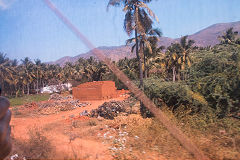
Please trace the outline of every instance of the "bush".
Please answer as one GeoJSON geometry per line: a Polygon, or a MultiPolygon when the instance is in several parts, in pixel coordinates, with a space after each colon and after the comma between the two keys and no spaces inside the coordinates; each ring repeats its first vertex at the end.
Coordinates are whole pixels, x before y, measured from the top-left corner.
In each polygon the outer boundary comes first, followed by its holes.
{"type": "Polygon", "coordinates": [[[221,118],[231,113],[239,112],[240,82],[240,46],[224,45],[217,45],[210,51],[204,51],[194,54],[195,62],[189,70],[189,76],[188,85],[196,92],[200,92],[205,98],[208,102],[210,106],[214,109],[217,115],[221,118]]]}
{"type": "Polygon", "coordinates": [[[154,103],[159,106],[163,105],[162,101],[163,102],[174,112],[176,111],[180,112],[181,110],[185,112],[186,111],[189,113],[197,113],[197,112],[205,110],[208,104],[204,97],[198,93],[193,92],[186,84],[179,82],[167,82],[160,79],[148,78],[150,79],[145,80],[144,83],[144,91],[147,96],[151,99],[152,99],[154,103]]]}
{"type": "Polygon", "coordinates": [[[55,150],[54,146],[52,146],[51,142],[45,137],[40,129],[36,128],[31,128],[33,129],[29,129],[29,139],[26,141],[21,141],[17,139],[13,139],[14,148],[18,148],[14,150],[13,149],[13,154],[18,154],[22,156],[20,157],[25,157],[25,159],[47,159],[54,154],[55,150]]]}

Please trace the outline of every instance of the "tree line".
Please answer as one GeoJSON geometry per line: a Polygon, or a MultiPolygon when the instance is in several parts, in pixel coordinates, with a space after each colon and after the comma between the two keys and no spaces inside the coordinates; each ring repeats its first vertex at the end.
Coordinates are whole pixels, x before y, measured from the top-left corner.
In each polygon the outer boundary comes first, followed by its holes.
{"type": "MultiPolygon", "coordinates": [[[[188,35],[181,38],[179,43],[174,43],[167,47],[157,45],[160,37],[161,37],[162,33],[159,28],[153,28],[154,21],[159,22],[157,17],[146,4],[152,0],[110,0],[107,7],[112,6],[123,6],[123,11],[125,12],[124,29],[130,38],[126,41],[126,45],[132,45],[132,50],[131,51],[136,53],[136,58],[130,59],[125,58],[115,63],[123,72],[133,80],[139,80],[141,89],[143,86],[143,80],[153,76],[161,78],[167,81],[178,81],[187,80],[189,77],[189,70],[194,60],[194,52],[201,50],[211,49],[211,46],[203,48],[194,46],[194,41],[188,39],[188,35]]],[[[12,96],[16,96],[25,94],[29,94],[34,92],[39,93],[39,89],[47,85],[69,82],[83,83],[89,81],[114,80],[116,83],[118,88],[124,88],[124,87],[111,72],[106,65],[91,57],[87,59],[80,58],[75,64],[67,63],[62,67],[58,65],[42,63],[39,59],[32,61],[27,57],[21,60],[19,65],[17,60],[10,60],[4,53],[0,53],[0,80],[3,90],[3,94],[12,96]]],[[[231,45],[236,44],[240,44],[240,39],[237,37],[238,33],[231,28],[226,31],[225,35],[219,36],[220,44],[226,44],[231,45]]]]}

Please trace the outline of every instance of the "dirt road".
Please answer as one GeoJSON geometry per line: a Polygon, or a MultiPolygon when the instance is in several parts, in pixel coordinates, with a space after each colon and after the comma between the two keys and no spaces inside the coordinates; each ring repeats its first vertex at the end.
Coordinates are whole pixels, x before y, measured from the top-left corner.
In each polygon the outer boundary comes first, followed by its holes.
{"type": "Polygon", "coordinates": [[[91,133],[91,126],[86,127],[86,124],[83,123],[83,126],[81,127],[74,128],[71,121],[69,117],[75,117],[85,110],[90,111],[97,108],[100,105],[107,101],[116,100],[120,101],[126,99],[126,97],[120,97],[116,98],[102,101],[89,101],[90,105],[83,107],[78,108],[74,110],[70,111],[59,112],[58,114],[48,115],[41,115],[34,117],[35,116],[29,117],[16,117],[13,115],[11,122],[12,128],[12,132],[13,136],[17,139],[25,140],[28,139],[28,134],[29,130],[35,127],[40,128],[44,131],[44,135],[49,139],[50,139],[52,144],[56,147],[56,154],[50,157],[56,159],[62,159],[66,158],[68,159],[72,158],[77,159],[110,159],[112,158],[108,150],[108,146],[100,141],[96,139],[95,133],[91,133]]]}

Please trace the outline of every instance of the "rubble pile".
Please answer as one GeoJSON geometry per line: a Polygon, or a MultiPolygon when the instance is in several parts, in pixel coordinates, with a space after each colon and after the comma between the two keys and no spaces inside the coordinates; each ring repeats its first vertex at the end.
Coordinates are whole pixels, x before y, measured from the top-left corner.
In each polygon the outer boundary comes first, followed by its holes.
{"type": "Polygon", "coordinates": [[[80,100],[75,100],[71,95],[65,96],[63,96],[59,94],[52,94],[49,99],[48,101],[36,103],[35,102],[27,103],[24,105],[24,109],[27,110],[34,110],[38,113],[36,114],[47,114],[45,115],[54,114],[63,111],[68,111],[73,110],[79,107],[85,107],[90,104],[86,102],[80,102],[80,100]]]}
{"type": "Polygon", "coordinates": [[[33,102],[29,103],[24,104],[24,107],[27,108],[34,108],[38,107],[37,103],[33,102]]]}
{"type": "Polygon", "coordinates": [[[58,101],[52,102],[42,103],[38,105],[39,107],[39,112],[42,114],[52,114],[57,113],[61,111],[66,111],[73,110],[79,107],[84,107],[88,105],[88,103],[82,103],[78,100],[70,100],[68,101],[58,101]]]}
{"type": "Polygon", "coordinates": [[[69,100],[73,99],[73,96],[71,95],[66,96],[62,96],[59,94],[55,93],[51,95],[49,99],[49,102],[51,100],[58,101],[69,100]]]}
{"type": "Polygon", "coordinates": [[[125,112],[125,108],[124,104],[118,101],[109,101],[111,102],[106,102],[100,106],[96,109],[93,109],[90,113],[90,117],[98,117],[98,116],[102,117],[106,119],[114,119],[114,117],[119,116],[117,115],[121,112],[125,112]]]}

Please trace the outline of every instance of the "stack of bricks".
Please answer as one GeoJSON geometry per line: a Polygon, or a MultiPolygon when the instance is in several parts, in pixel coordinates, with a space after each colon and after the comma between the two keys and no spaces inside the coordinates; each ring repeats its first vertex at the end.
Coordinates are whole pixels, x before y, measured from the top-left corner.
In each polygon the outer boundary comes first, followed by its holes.
{"type": "Polygon", "coordinates": [[[96,81],[92,82],[88,82],[83,84],[78,85],[78,86],[73,88],[73,97],[80,100],[84,101],[91,100],[101,100],[113,98],[117,97],[117,94],[115,84],[113,81],[96,81]]]}

